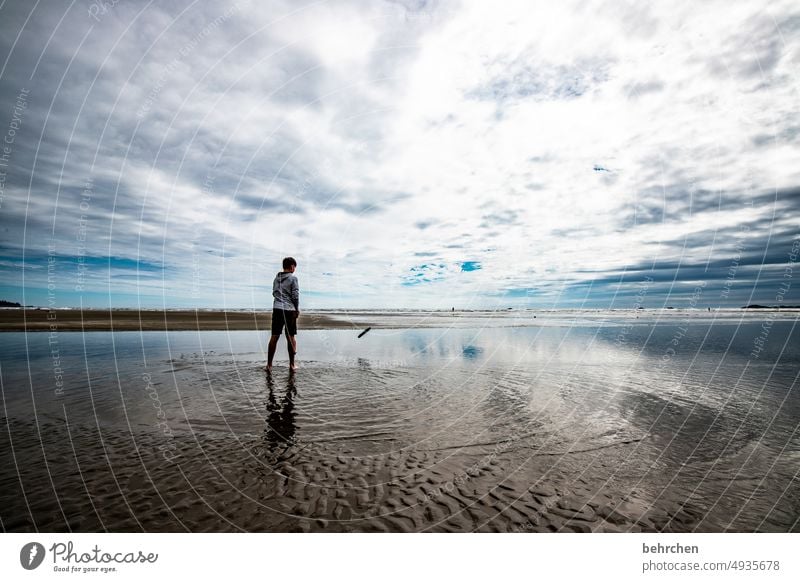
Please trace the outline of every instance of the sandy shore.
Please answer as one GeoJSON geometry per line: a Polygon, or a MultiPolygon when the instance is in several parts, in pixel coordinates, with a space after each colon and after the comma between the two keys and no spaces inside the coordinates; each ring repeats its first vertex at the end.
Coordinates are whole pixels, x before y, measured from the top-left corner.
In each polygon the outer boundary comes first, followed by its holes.
{"type": "MultiPolygon", "coordinates": [[[[0,311],[0,331],[131,331],[203,331],[226,330],[269,330],[271,323],[271,311],[248,312],[234,311],[199,311],[191,310],[147,311],[125,310],[86,310],[6,309],[0,311]]],[[[298,324],[302,329],[350,329],[354,327],[350,321],[312,312],[301,314],[298,324]]]]}
{"type": "MultiPolygon", "coordinates": [[[[498,454],[489,447],[458,452],[427,450],[423,446],[365,454],[362,442],[319,442],[270,450],[268,443],[254,435],[239,435],[238,440],[214,433],[176,434],[166,449],[160,436],[105,428],[101,436],[95,428],[46,423],[38,427],[12,421],[8,430],[14,434],[15,451],[26,454],[26,465],[4,467],[1,495],[4,531],[221,532],[550,532],[691,531],[702,518],[702,512],[679,500],[662,500],[659,509],[642,499],[623,496],[578,476],[559,471],[556,459],[544,456],[531,473],[548,476],[539,479],[513,471],[518,465],[508,453],[498,454]],[[72,443],[77,453],[65,450],[65,443],[72,443]]],[[[0,436],[0,445],[9,446],[5,429],[0,436]]]]}
{"type": "MultiPolygon", "coordinates": [[[[745,310],[731,309],[719,312],[707,312],[703,310],[651,310],[646,313],[638,310],[562,310],[535,312],[529,310],[439,311],[394,311],[388,310],[306,311],[301,314],[298,324],[301,330],[347,329],[360,331],[369,327],[378,329],[471,328],[504,327],[530,327],[592,325],[635,325],[705,323],[740,325],[743,321],[757,321],[760,325],[766,317],[762,310],[745,310]]],[[[0,331],[203,331],[236,330],[259,331],[269,330],[271,322],[271,310],[250,311],[198,310],[138,310],[75,309],[50,311],[45,308],[0,309],[0,331]]],[[[800,314],[800,310],[783,310],[768,315],[770,321],[795,321],[800,314]]]]}

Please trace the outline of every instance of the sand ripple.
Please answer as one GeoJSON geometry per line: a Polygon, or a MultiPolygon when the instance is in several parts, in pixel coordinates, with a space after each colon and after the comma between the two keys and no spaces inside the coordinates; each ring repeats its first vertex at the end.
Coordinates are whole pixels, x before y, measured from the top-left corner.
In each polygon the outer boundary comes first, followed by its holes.
{"type": "MultiPolygon", "coordinates": [[[[277,455],[261,435],[244,435],[238,440],[212,432],[176,435],[173,460],[164,460],[162,439],[152,434],[50,423],[39,425],[7,421],[13,440],[14,459],[4,458],[0,495],[4,531],[279,531],[384,532],[669,531],[722,530],[701,499],[693,499],[680,489],[654,497],[645,484],[633,491],[616,482],[611,468],[597,466],[590,483],[580,469],[595,453],[576,453],[579,463],[565,466],[562,457],[529,457],[511,449],[484,448],[478,451],[424,451],[409,447],[362,454],[352,441],[293,446],[277,455]]],[[[758,529],[782,531],[792,528],[792,516],[772,511],[758,529]]],[[[744,518],[725,527],[748,529],[752,524],[744,518]]],[[[4,451],[12,445],[5,430],[0,441],[4,451]]]]}

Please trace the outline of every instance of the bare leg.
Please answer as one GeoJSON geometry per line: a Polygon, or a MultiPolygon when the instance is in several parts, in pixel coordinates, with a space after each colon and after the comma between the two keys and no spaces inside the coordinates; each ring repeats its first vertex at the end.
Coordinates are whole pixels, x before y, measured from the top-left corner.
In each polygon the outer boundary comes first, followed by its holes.
{"type": "Polygon", "coordinates": [[[266,369],[268,372],[272,370],[272,365],[278,341],[280,336],[278,335],[272,335],[269,341],[268,346],[268,356],[266,369]]]}
{"type": "Polygon", "coordinates": [[[296,370],[297,368],[295,361],[295,356],[297,349],[296,336],[291,336],[287,335],[287,345],[289,354],[289,358],[290,370],[296,370]]]}

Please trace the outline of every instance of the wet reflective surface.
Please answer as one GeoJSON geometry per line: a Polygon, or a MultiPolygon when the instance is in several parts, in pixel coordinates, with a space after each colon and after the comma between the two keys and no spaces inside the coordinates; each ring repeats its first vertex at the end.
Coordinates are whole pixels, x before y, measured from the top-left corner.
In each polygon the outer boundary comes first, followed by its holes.
{"type": "Polygon", "coordinates": [[[262,371],[266,337],[253,332],[59,333],[55,345],[46,333],[1,334],[4,429],[0,438],[0,516],[4,530],[156,531],[798,531],[800,498],[795,478],[800,468],[800,397],[797,393],[800,346],[795,320],[714,322],[698,318],[669,320],[606,316],[605,320],[534,327],[467,325],[418,329],[373,329],[359,340],[351,330],[301,331],[298,337],[300,370],[290,375],[283,339],[272,375],[262,371]]]}

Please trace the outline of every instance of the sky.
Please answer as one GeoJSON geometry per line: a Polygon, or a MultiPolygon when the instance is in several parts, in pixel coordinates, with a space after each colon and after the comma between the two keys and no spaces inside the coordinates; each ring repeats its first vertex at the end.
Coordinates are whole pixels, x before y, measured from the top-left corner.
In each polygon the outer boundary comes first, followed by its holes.
{"type": "Polygon", "coordinates": [[[0,298],[48,307],[213,307],[270,309],[272,279],[286,255],[297,258],[302,308],[428,308],[439,309],[702,307],[800,303],[798,252],[800,237],[800,8],[796,2],[438,2],[118,1],[36,2],[5,0],[0,6],[0,298]]]}

